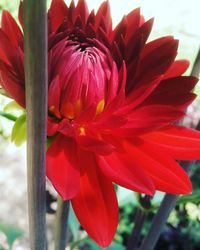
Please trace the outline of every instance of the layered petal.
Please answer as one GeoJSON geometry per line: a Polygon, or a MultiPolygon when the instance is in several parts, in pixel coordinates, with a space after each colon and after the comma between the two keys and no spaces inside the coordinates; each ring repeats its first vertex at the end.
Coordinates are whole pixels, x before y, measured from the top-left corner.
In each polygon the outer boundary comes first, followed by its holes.
{"type": "Polygon", "coordinates": [[[134,161],[133,156],[125,152],[113,152],[113,153],[109,155],[104,157],[98,156],[98,159],[99,165],[104,173],[108,176],[108,178],[117,184],[126,188],[133,190],[137,192],[144,193],[149,195],[153,195],[155,191],[155,188],[153,183],[151,179],[136,161],[134,161]]]}
{"type": "Polygon", "coordinates": [[[9,12],[4,10],[2,14],[1,26],[2,30],[6,33],[12,43],[16,46],[22,45],[23,41],[23,35],[19,27],[14,19],[10,14],[9,12]]]}
{"type": "Polygon", "coordinates": [[[154,132],[143,135],[142,137],[145,141],[145,143],[149,144],[149,147],[160,148],[175,159],[180,160],[180,159],[185,160],[200,159],[200,134],[199,132],[192,129],[186,128],[182,126],[177,126],[173,125],[154,132]]]}
{"type": "Polygon", "coordinates": [[[184,194],[191,193],[192,189],[191,183],[188,176],[182,168],[168,155],[165,152],[162,148],[156,147],[152,148],[152,147],[141,140],[132,139],[127,143],[125,143],[125,149],[128,155],[132,155],[133,157],[132,162],[135,162],[143,169],[153,182],[156,190],[158,190],[169,193],[176,194],[184,194]]]}
{"type": "Polygon", "coordinates": [[[176,107],[176,109],[181,111],[185,110],[190,103],[194,100],[196,96],[192,91],[198,80],[198,79],[194,77],[178,76],[180,77],[176,77],[163,80],[147,98],[142,104],[142,106],[146,106],[151,105],[156,103],[162,105],[172,106],[176,107]]]}
{"type": "Polygon", "coordinates": [[[13,71],[11,67],[0,61],[0,83],[4,89],[8,92],[10,96],[16,100],[22,107],[25,107],[25,90],[23,85],[19,80],[15,73],[13,73],[13,71]]]}
{"type": "Polygon", "coordinates": [[[48,12],[49,16],[50,24],[49,29],[50,27],[50,32],[56,32],[59,27],[63,22],[64,18],[68,17],[67,16],[68,10],[68,8],[63,0],[52,0],[50,8],[48,12]]]}
{"type": "Polygon", "coordinates": [[[77,217],[81,224],[90,236],[102,247],[107,247],[111,242],[114,236],[118,223],[118,208],[116,196],[114,188],[110,180],[106,177],[99,171],[97,163],[93,154],[89,153],[83,153],[81,159],[82,157],[82,167],[84,172],[80,180],[80,191],[72,201],[72,205],[77,217]]]}
{"type": "Polygon", "coordinates": [[[46,162],[46,174],[49,179],[57,191],[65,201],[73,198],[78,192],[80,188],[80,172],[78,164],[77,155],[76,145],[74,140],[63,136],[59,133],[53,141],[47,151],[46,162]]]}
{"type": "Polygon", "coordinates": [[[174,62],[167,71],[168,72],[165,72],[164,78],[170,78],[174,77],[172,78],[182,75],[186,71],[189,66],[189,61],[185,60],[178,60],[174,62]]]}

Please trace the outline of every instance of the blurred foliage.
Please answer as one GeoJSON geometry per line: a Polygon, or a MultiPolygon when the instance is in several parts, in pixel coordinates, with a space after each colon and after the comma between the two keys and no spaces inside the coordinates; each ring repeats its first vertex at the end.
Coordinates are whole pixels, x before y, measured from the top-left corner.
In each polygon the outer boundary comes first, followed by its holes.
{"type": "MultiPolygon", "coordinates": [[[[12,249],[12,246],[15,240],[20,237],[24,235],[24,234],[23,230],[22,230],[14,225],[9,224],[1,222],[0,223],[0,232],[1,232],[6,236],[7,242],[9,246],[9,249],[12,249]]],[[[0,246],[0,250],[3,249],[3,250],[6,249],[2,246],[0,246]]]]}
{"type": "Polygon", "coordinates": [[[12,1],[8,0],[1,0],[0,3],[0,12],[5,9],[9,11],[14,17],[17,17],[18,12],[18,8],[20,0],[16,0],[12,1]]]}
{"type": "Polygon", "coordinates": [[[15,122],[14,126],[13,127],[11,137],[11,141],[13,141],[14,142],[16,146],[20,146],[24,141],[25,143],[26,137],[26,114],[21,114],[23,115],[19,116],[15,122]]]}

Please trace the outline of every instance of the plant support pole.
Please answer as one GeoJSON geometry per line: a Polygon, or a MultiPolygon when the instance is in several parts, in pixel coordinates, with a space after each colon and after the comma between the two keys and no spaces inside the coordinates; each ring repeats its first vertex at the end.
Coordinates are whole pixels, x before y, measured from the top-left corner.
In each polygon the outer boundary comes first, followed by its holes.
{"type": "Polygon", "coordinates": [[[69,212],[69,201],[63,201],[61,197],[59,196],[58,196],[56,217],[55,230],[55,246],[54,250],[64,250],[66,249],[67,241],[67,228],[69,212]]]}
{"type": "Polygon", "coordinates": [[[47,25],[46,2],[45,0],[24,0],[23,5],[24,28],[25,42],[25,71],[26,93],[27,125],[27,164],[28,186],[28,196],[29,220],[30,250],[46,250],[47,246],[46,241],[46,221],[45,217],[46,211],[45,180],[45,165],[46,143],[46,128],[47,106],[47,25]]]}

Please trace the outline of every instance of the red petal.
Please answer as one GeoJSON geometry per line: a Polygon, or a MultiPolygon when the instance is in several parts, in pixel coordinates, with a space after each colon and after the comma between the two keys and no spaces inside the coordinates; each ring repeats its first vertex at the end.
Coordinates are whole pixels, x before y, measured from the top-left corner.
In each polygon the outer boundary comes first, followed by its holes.
{"type": "MultiPolygon", "coordinates": [[[[9,65],[12,66],[12,70],[20,79],[20,76],[24,78],[24,70],[23,66],[24,62],[24,57],[22,49],[18,46],[14,46],[16,45],[10,41],[9,38],[6,33],[3,32],[1,28],[0,31],[0,60],[9,65]]],[[[22,80],[24,80],[23,78],[22,80]]]]}
{"type": "Polygon", "coordinates": [[[81,176],[80,191],[77,195],[72,201],[72,205],[76,215],[82,226],[86,230],[90,237],[94,239],[101,247],[107,247],[111,242],[115,234],[118,223],[118,208],[117,201],[114,189],[112,183],[99,171],[94,155],[85,153],[87,154],[83,154],[82,166],[86,172],[81,176]]]}
{"type": "Polygon", "coordinates": [[[154,186],[150,178],[146,173],[134,159],[134,158],[133,154],[126,153],[120,153],[114,152],[110,155],[106,156],[100,156],[98,157],[99,163],[99,165],[104,173],[114,182],[121,186],[135,191],[151,195],[155,192],[154,186]]]}
{"type": "Polygon", "coordinates": [[[127,26],[127,20],[125,16],[124,16],[117,26],[115,28],[113,31],[112,37],[113,36],[112,40],[113,42],[117,42],[118,46],[119,46],[121,39],[122,36],[124,38],[126,34],[127,26]]]}
{"type": "Polygon", "coordinates": [[[141,26],[137,31],[138,32],[133,33],[127,44],[126,49],[126,62],[129,63],[140,54],[140,52],[144,45],[147,40],[152,28],[153,23],[153,19],[150,19],[141,26]]]}
{"type": "Polygon", "coordinates": [[[55,119],[53,119],[49,116],[48,115],[47,128],[47,134],[48,136],[52,136],[58,131],[58,127],[60,125],[53,120],[55,119]]]}
{"type": "Polygon", "coordinates": [[[164,79],[169,78],[176,77],[181,75],[186,71],[189,66],[189,62],[186,60],[179,60],[175,61],[167,71],[164,76],[164,79]]]}
{"type": "Polygon", "coordinates": [[[67,17],[68,9],[68,8],[63,0],[52,0],[50,8],[48,14],[49,14],[51,27],[51,32],[55,32],[59,27],[62,23],[65,17],[67,17]]]}
{"type": "Polygon", "coordinates": [[[78,16],[82,19],[81,20],[85,26],[88,16],[89,16],[89,12],[87,4],[85,1],[86,0],[79,0],[77,5],[75,9],[75,11],[77,18],[78,16]]]}
{"type": "Polygon", "coordinates": [[[14,19],[10,14],[9,12],[4,10],[2,14],[2,20],[1,24],[2,29],[7,35],[12,43],[16,46],[18,46],[23,40],[23,36],[21,31],[14,19]]]}
{"type": "Polygon", "coordinates": [[[146,43],[141,54],[141,58],[143,58],[154,51],[156,49],[158,49],[166,44],[171,42],[175,40],[174,39],[173,36],[167,36],[159,38],[147,43],[147,45],[146,43]]]}
{"type": "Polygon", "coordinates": [[[76,137],[77,141],[80,145],[82,147],[86,150],[88,150],[96,153],[101,155],[105,155],[110,154],[113,150],[115,148],[105,142],[104,141],[93,138],[86,135],[87,136],[80,136],[76,137]]]}
{"type": "Polygon", "coordinates": [[[100,27],[109,34],[112,29],[112,21],[110,11],[110,6],[108,1],[106,1],[102,3],[99,8],[96,15],[95,21],[95,25],[96,31],[98,31],[100,27]],[[104,25],[105,23],[106,25],[106,26],[104,25]]]}
{"type": "Polygon", "coordinates": [[[134,33],[136,32],[139,27],[140,17],[140,8],[138,8],[132,11],[126,16],[127,24],[127,33],[125,39],[126,37],[126,41],[130,41],[129,40],[134,33]]]}
{"type": "Polygon", "coordinates": [[[164,124],[168,125],[168,124],[177,120],[181,118],[184,114],[184,113],[172,106],[162,105],[149,105],[147,106],[143,106],[132,111],[128,114],[129,116],[129,122],[128,127],[133,128],[147,127],[147,128],[152,126],[153,124],[157,127],[154,128],[157,128],[162,125],[164,124]]]}
{"type": "Polygon", "coordinates": [[[25,107],[25,90],[23,84],[23,82],[20,82],[18,81],[22,79],[17,79],[15,75],[14,76],[13,71],[10,66],[9,66],[5,64],[0,61],[0,68],[1,84],[6,91],[7,92],[8,92],[10,96],[14,99],[23,107],[25,107]]]}
{"type": "MultiPolygon", "coordinates": [[[[154,90],[159,84],[161,80],[161,77],[155,77],[151,79],[150,78],[146,81],[143,82],[139,82],[136,88],[128,95],[127,100],[128,108],[134,108],[140,104],[147,98],[149,97],[154,90]]],[[[124,108],[127,109],[127,107],[124,108]]]]}
{"type": "Polygon", "coordinates": [[[171,105],[177,108],[181,108],[185,109],[192,101],[195,97],[195,95],[191,93],[192,90],[196,84],[198,80],[198,79],[194,77],[180,76],[181,77],[177,77],[168,79],[161,81],[157,88],[154,91],[145,101],[142,105],[148,105],[158,103],[156,104],[167,105],[171,105]]]}
{"type": "Polygon", "coordinates": [[[141,81],[141,79],[149,79],[149,77],[158,76],[164,73],[170,66],[173,62],[177,54],[178,41],[176,40],[169,41],[166,38],[166,42],[161,44],[159,47],[155,47],[155,49],[151,50],[148,47],[148,52],[149,53],[145,52],[145,46],[144,49],[143,56],[140,62],[140,66],[138,70],[137,81],[141,81]]]}
{"type": "Polygon", "coordinates": [[[187,128],[180,126],[172,126],[165,128],[158,131],[147,134],[142,136],[142,137],[146,142],[153,143],[153,147],[161,147],[175,159],[184,160],[200,159],[200,132],[187,128]]]}
{"type": "Polygon", "coordinates": [[[187,175],[183,169],[171,158],[161,148],[157,147],[152,148],[144,142],[140,141],[137,142],[135,139],[131,141],[135,144],[127,143],[125,149],[127,150],[128,154],[133,155],[134,161],[147,173],[152,180],[155,186],[156,190],[164,191],[164,192],[176,194],[182,194],[191,193],[192,190],[191,183],[187,175]]]}
{"type": "Polygon", "coordinates": [[[80,179],[80,173],[78,169],[76,158],[77,158],[76,146],[74,140],[66,137],[60,134],[53,140],[53,141],[47,151],[46,164],[46,172],[47,176],[50,180],[57,191],[64,200],[68,200],[73,198],[77,193],[80,187],[79,183],[80,179]]]}

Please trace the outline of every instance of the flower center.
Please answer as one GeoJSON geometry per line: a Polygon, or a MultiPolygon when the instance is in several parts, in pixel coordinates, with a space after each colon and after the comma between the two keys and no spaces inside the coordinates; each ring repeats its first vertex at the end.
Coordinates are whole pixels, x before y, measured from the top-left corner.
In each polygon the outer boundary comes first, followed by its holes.
{"type": "MultiPolygon", "coordinates": [[[[68,41],[64,48],[63,53],[62,53],[54,66],[55,74],[59,76],[59,81],[61,90],[60,101],[59,105],[61,114],[65,117],[69,119],[73,119],[78,116],[82,110],[88,109],[92,105],[97,105],[97,113],[101,113],[104,107],[105,103],[105,99],[108,87],[108,83],[110,78],[110,68],[108,60],[106,55],[99,49],[95,47],[89,46],[85,43],[76,44],[72,41],[68,41]]],[[[60,47],[55,49],[55,53],[60,53],[60,47]]]]}

